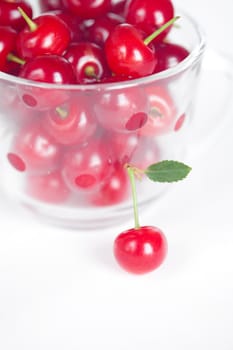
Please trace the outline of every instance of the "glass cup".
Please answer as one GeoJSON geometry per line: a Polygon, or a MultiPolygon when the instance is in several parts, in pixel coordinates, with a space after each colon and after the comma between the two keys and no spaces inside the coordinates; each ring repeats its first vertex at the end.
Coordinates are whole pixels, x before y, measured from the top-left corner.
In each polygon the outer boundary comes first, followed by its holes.
{"type": "MultiPolygon", "coordinates": [[[[124,165],[128,163],[143,169],[151,164],[165,159],[183,161],[189,144],[188,136],[191,126],[202,58],[205,50],[205,42],[202,30],[193,18],[180,11],[181,18],[168,37],[171,42],[183,45],[190,52],[189,56],[175,67],[162,72],[145,77],[121,82],[79,85],[58,85],[33,82],[0,72],[0,131],[1,135],[0,152],[0,162],[1,166],[0,183],[2,190],[15,202],[22,204],[37,215],[54,224],[75,228],[93,229],[116,224],[129,219],[132,214],[132,204],[129,181],[124,165]]],[[[159,197],[171,185],[151,183],[147,178],[138,182],[138,199],[140,208],[145,208],[159,197]]]]}

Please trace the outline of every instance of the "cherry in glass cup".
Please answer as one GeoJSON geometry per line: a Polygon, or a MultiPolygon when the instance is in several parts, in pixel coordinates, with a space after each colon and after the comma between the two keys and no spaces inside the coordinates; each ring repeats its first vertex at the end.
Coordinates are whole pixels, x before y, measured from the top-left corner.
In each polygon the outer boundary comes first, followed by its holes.
{"type": "MultiPolygon", "coordinates": [[[[198,86],[202,58],[205,50],[205,40],[201,29],[195,20],[181,11],[176,11],[180,16],[179,25],[175,26],[168,36],[168,41],[186,48],[189,53],[180,63],[166,70],[140,78],[116,81],[110,79],[100,83],[80,84],[68,84],[64,85],[34,82],[0,71],[0,131],[1,135],[0,152],[0,161],[1,165],[0,182],[1,188],[13,201],[21,204],[40,217],[54,224],[74,228],[93,229],[121,223],[131,217],[132,205],[129,180],[125,168],[126,163],[144,169],[149,165],[166,159],[179,161],[186,160],[186,151],[189,145],[188,136],[191,128],[196,91],[198,86]]],[[[155,185],[143,178],[138,184],[138,195],[139,207],[144,208],[158,199],[169,185],[155,185]]]]}

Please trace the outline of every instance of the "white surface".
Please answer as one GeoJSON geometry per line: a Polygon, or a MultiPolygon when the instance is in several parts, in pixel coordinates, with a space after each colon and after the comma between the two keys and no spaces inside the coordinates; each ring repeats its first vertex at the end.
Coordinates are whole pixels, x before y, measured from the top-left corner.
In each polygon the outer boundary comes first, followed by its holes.
{"type": "MultiPolygon", "coordinates": [[[[163,229],[169,241],[169,253],[166,261],[162,267],[153,273],[138,277],[123,272],[116,264],[112,256],[112,243],[117,234],[132,225],[132,221],[121,226],[94,232],[78,232],[55,228],[38,222],[19,209],[14,209],[3,197],[0,201],[0,346],[1,350],[88,350],[97,349],[106,350],[151,349],[166,350],[176,349],[183,350],[233,350],[233,232],[232,228],[233,186],[233,165],[232,161],[233,139],[233,119],[221,131],[216,142],[203,149],[203,152],[193,157],[191,174],[186,180],[176,185],[157,205],[141,216],[141,223],[156,225],[163,229]]],[[[210,34],[211,45],[215,38],[221,37],[221,42],[216,41],[215,48],[228,49],[228,40],[232,41],[233,25],[225,22],[233,8],[230,1],[212,2],[212,4],[198,0],[188,0],[185,7],[192,13],[200,15],[200,19],[210,34]],[[227,31],[227,40],[222,41],[225,31],[227,31]],[[221,23],[218,17],[221,11],[221,23]]]]}

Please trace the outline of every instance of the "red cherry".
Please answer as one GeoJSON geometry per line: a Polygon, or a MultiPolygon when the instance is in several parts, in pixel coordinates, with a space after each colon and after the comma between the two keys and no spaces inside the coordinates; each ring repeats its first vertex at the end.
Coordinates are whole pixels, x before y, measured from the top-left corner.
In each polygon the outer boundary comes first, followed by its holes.
{"type": "Polygon", "coordinates": [[[56,55],[42,55],[29,60],[23,65],[19,74],[20,77],[26,79],[34,81],[58,84],[71,84],[75,83],[75,78],[72,66],[64,57],[56,55]]]}
{"type": "Polygon", "coordinates": [[[111,171],[112,167],[112,161],[113,161],[111,152],[106,146],[105,142],[98,140],[94,139],[86,144],[82,147],[75,147],[68,150],[67,151],[64,157],[62,168],[62,174],[68,186],[75,192],[82,190],[87,191],[94,190],[100,186],[102,182],[106,179],[111,171]]]}
{"type": "Polygon", "coordinates": [[[169,92],[165,87],[157,85],[152,85],[145,88],[145,93],[148,97],[149,103],[149,107],[148,118],[147,122],[140,130],[140,135],[146,136],[161,135],[171,130],[173,126],[176,115],[176,110],[174,102],[169,92]]]}
{"type": "Polygon", "coordinates": [[[18,134],[16,134],[11,147],[11,151],[7,155],[8,159],[12,166],[21,171],[25,170],[30,173],[39,174],[44,174],[54,169],[58,166],[58,162],[60,158],[60,149],[58,145],[54,141],[45,131],[38,122],[33,122],[22,127],[18,134]]]}
{"type": "Polygon", "coordinates": [[[101,186],[97,193],[93,194],[91,202],[98,206],[104,206],[115,205],[121,203],[128,198],[129,194],[129,181],[128,176],[126,171],[122,165],[117,162],[114,166],[113,170],[101,186]]]}
{"type": "Polygon", "coordinates": [[[156,73],[169,69],[176,66],[176,65],[182,61],[189,55],[189,51],[184,48],[183,46],[171,43],[163,43],[156,45],[156,52],[158,60],[157,64],[154,71],[156,73]]]}
{"type": "Polygon", "coordinates": [[[113,29],[117,24],[123,23],[124,19],[124,18],[114,13],[109,12],[109,13],[96,19],[92,25],[89,28],[87,32],[87,39],[92,42],[94,42],[99,45],[103,46],[106,40],[113,29]]]}
{"type": "Polygon", "coordinates": [[[7,63],[9,56],[9,54],[13,52],[15,48],[17,33],[14,29],[10,27],[0,26],[0,71],[6,71],[7,69],[7,63]]]}
{"type": "Polygon", "coordinates": [[[111,4],[111,0],[97,0],[99,1],[93,0],[78,0],[80,1],[74,0],[63,0],[63,3],[65,7],[66,8],[71,12],[75,13],[75,14],[84,19],[96,18],[105,14],[110,11],[111,4]]]}
{"type": "Polygon", "coordinates": [[[53,14],[47,14],[41,15],[36,18],[32,20],[26,17],[24,13],[21,13],[24,17],[28,24],[18,35],[17,42],[17,51],[20,57],[26,59],[34,57],[41,55],[50,54],[60,55],[64,53],[70,42],[71,38],[71,34],[69,29],[65,22],[57,16],[53,14]]]}
{"type": "Polygon", "coordinates": [[[48,111],[42,120],[42,123],[47,131],[52,135],[57,142],[68,145],[71,144],[81,144],[88,141],[90,137],[94,134],[97,124],[91,112],[90,105],[88,100],[85,96],[79,97],[75,97],[66,104],[56,108],[48,111]]]}
{"type": "Polygon", "coordinates": [[[124,14],[125,7],[126,3],[126,0],[111,0],[111,11],[115,13],[123,16],[124,14]]]}
{"type": "Polygon", "coordinates": [[[131,273],[138,274],[142,274],[150,272],[159,267],[163,262],[166,256],[167,252],[167,242],[165,237],[162,231],[156,227],[150,226],[143,226],[138,228],[132,228],[123,232],[115,239],[114,246],[114,254],[117,261],[122,268],[131,273]]]}
{"type": "Polygon", "coordinates": [[[149,46],[144,43],[144,38],[141,31],[137,29],[132,25],[125,23],[116,25],[109,35],[105,43],[105,52],[107,61],[110,68],[114,74],[119,75],[129,76],[135,78],[145,76],[150,74],[154,71],[157,61],[157,59],[154,53],[153,47],[149,46]]]}
{"type": "Polygon", "coordinates": [[[32,17],[33,11],[31,6],[27,1],[17,0],[3,0],[1,1],[0,2],[0,21],[1,25],[5,26],[9,26],[13,28],[17,31],[19,31],[24,28],[25,24],[25,20],[22,17],[18,10],[18,7],[22,8],[26,14],[30,17],[32,17]]]}
{"type": "Polygon", "coordinates": [[[103,51],[101,47],[94,43],[88,42],[81,42],[77,43],[72,43],[67,50],[65,57],[71,64],[73,68],[76,75],[76,79],[78,83],[92,83],[100,80],[104,77],[110,74],[105,57],[103,51]]]}
{"type": "Polygon", "coordinates": [[[42,13],[48,11],[59,10],[63,10],[64,8],[62,0],[39,0],[39,6],[42,13]]]}
{"type": "MultiPolygon", "coordinates": [[[[174,14],[174,9],[173,4],[171,0],[158,0],[154,1],[148,0],[130,0],[127,4],[125,12],[126,22],[135,25],[142,30],[148,35],[149,35],[173,18],[174,14]]],[[[161,42],[167,35],[171,28],[170,26],[154,39],[154,42],[161,42]]]]}
{"type": "Polygon", "coordinates": [[[47,174],[39,175],[31,175],[27,177],[26,182],[26,193],[32,197],[41,201],[49,203],[57,204],[64,203],[68,199],[70,195],[70,191],[66,185],[59,171],[55,171],[47,174]]]}
{"type": "Polygon", "coordinates": [[[119,132],[133,132],[138,130],[144,126],[147,122],[148,102],[147,98],[143,90],[138,87],[132,87],[130,88],[118,89],[101,92],[100,96],[97,96],[97,102],[94,106],[96,116],[98,120],[104,128],[119,132]]]}
{"type": "MultiPolygon", "coordinates": [[[[52,83],[60,85],[63,84],[72,84],[76,82],[76,81],[73,69],[71,65],[64,57],[55,55],[41,55],[43,56],[38,56],[30,60],[23,65],[19,73],[19,77],[33,81],[41,82],[46,83],[52,83]]],[[[53,88],[41,88],[36,86],[32,86],[28,85],[19,86],[19,94],[23,102],[29,107],[37,109],[44,109],[53,108],[65,102],[69,98],[68,94],[65,90],[53,88]]]]}
{"type": "Polygon", "coordinates": [[[134,152],[137,148],[140,142],[139,137],[137,133],[126,133],[112,132],[108,132],[106,137],[109,143],[110,143],[114,153],[114,155],[118,162],[123,165],[129,162],[134,152]]]}
{"type": "Polygon", "coordinates": [[[71,37],[71,42],[75,42],[80,41],[84,38],[84,34],[81,28],[81,24],[82,24],[81,20],[74,14],[65,10],[55,10],[48,13],[53,14],[60,18],[61,20],[65,22],[68,27],[70,31],[71,37]]]}

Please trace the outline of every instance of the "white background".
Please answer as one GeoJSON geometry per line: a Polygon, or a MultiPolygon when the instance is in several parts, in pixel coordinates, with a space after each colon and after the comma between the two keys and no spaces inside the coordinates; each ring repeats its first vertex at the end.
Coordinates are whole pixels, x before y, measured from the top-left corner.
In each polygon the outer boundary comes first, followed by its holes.
{"type": "MultiPolygon", "coordinates": [[[[154,272],[140,277],[127,274],[117,266],[112,256],[112,243],[117,234],[133,225],[132,221],[121,226],[92,232],[71,231],[52,227],[37,221],[22,210],[17,210],[3,198],[0,202],[0,349],[5,350],[75,350],[79,349],[86,350],[98,349],[105,350],[148,349],[169,350],[173,349],[186,350],[233,350],[233,231],[232,227],[233,189],[233,120],[228,120],[224,129],[220,128],[216,141],[203,148],[192,160],[192,173],[185,181],[177,185],[163,197],[157,206],[142,214],[141,223],[159,226],[165,232],[169,243],[169,254],[163,266],[154,272]]],[[[209,45],[222,51],[233,53],[232,37],[233,33],[232,14],[232,0],[213,1],[193,0],[185,0],[185,8],[198,19],[207,32],[209,45]]],[[[184,0],[175,2],[184,8],[184,0]]]]}

